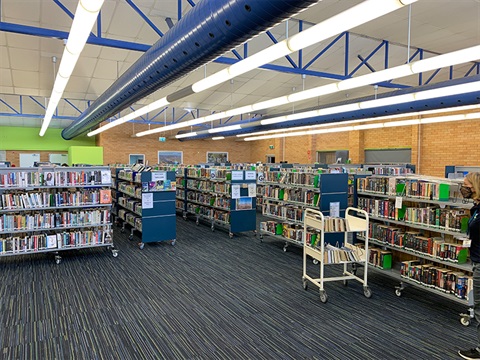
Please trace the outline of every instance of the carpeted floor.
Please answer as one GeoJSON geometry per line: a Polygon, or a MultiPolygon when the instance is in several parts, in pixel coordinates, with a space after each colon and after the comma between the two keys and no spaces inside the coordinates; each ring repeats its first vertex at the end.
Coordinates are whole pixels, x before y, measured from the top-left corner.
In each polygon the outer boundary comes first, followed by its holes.
{"type": "MultiPolygon", "coordinates": [[[[407,288],[400,299],[394,293],[395,281],[376,272],[371,272],[368,280],[374,296],[367,300],[360,283],[350,281],[346,288],[341,282],[326,283],[329,299],[326,305],[320,302],[317,288],[311,284],[306,292],[302,287],[302,248],[291,246],[283,253],[283,243],[265,237],[262,243],[250,233],[238,234],[231,240],[223,230],[210,231],[210,227],[177,218],[177,239],[175,247],[165,243],[147,244],[142,251],[136,247],[137,237],[131,241],[115,227],[114,246],[121,251],[116,259],[105,248],[87,249],[62,253],[62,264],[56,265],[52,256],[43,254],[0,258],[0,359],[291,359],[457,359],[457,349],[474,346],[476,335],[474,326],[465,327],[460,324],[458,314],[466,310],[465,306],[414,287],[407,288]]],[[[309,262],[309,273],[314,275],[318,267],[309,262]]],[[[340,267],[329,268],[328,276],[335,275],[340,267]]]]}

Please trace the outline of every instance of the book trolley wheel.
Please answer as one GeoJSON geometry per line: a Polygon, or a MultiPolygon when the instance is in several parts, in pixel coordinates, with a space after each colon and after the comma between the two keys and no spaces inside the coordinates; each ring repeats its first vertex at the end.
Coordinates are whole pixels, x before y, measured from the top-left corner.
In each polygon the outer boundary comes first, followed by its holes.
{"type": "Polygon", "coordinates": [[[343,280],[343,284],[344,286],[348,286],[348,280],[343,280]]]}
{"type": "Polygon", "coordinates": [[[231,240],[232,239],[234,235],[232,232],[229,232],[229,236],[231,240]]]}
{"type": "Polygon", "coordinates": [[[303,288],[304,290],[308,290],[308,280],[304,278],[302,278],[302,282],[303,288]]]}
{"type": "Polygon", "coordinates": [[[170,244],[173,246],[175,246],[176,242],[176,239],[172,239],[174,240],[171,240],[170,244]]]}
{"type": "Polygon", "coordinates": [[[320,300],[323,303],[327,303],[328,299],[328,296],[325,290],[319,290],[320,300]]]}
{"type": "Polygon", "coordinates": [[[469,326],[471,322],[470,317],[468,314],[461,314],[460,321],[460,323],[464,326],[469,326]]]}
{"type": "Polygon", "coordinates": [[[402,296],[402,292],[401,289],[397,288],[395,290],[395,294],[397,297],[401,297],[402,296]]]}
{"type": "Polygon", "coordinates": [[[55,262],[57,265],[61,263],[62,259],[61,256],[57,255],[55,257],[55,262]]]}
{"type": "Polygon", "coordinates": [[[286,252],[287,252],[288,244],[289,243],[286,243],[283,248],[283,251],[286,252]]]}
{"type": "Polygon", "coordinates": [[[371,298],[373,293],[372,292],[368,286],[364,286],[364,294],[366,298],[371,298]]]}
{"type": "Polygon", "coordinates": [[[215,231],[215,227],[213,223],[211,226],[211,231],[214,232],[215,231]]]}
{"type": "Polygon", "coordinates": [[[146,244],[142,242],[138,244],[140,250],[143,250],[145,245],[146,244]]]}
{"type": "Polygon", "coordinates": [[[196,222],[196,226],[199,226],[199,220],[197,218],[196,222]]]}
{"type": "Polygon", "coordinates": [[[118,257],[118,250],[112,249],[112,255],[114,258],[118,257]]]}
{"type": "Polygon", "coordinates": [[[130,234],[128,238],[130,241],[133,240],[133,234],[130,234]]]}

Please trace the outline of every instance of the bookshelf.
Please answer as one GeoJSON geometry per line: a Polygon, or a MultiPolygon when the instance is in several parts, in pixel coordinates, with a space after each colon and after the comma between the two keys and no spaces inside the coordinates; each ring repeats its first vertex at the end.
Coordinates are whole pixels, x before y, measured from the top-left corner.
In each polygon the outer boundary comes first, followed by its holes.
{"type": "Polygon", "coordinates": [[[358,207],[370,215],[369,233],[370,243],[393,253],[393,267],[397,270],[383,272],[399,280],[399,284],[395,289],[396,295],[400,297],[407,284],[418,285],[423,289],[441,295],[469,306],[468,313],[461,315],[461,324],[468,325],[473,315],[472,300],[472,281],[471,277],[472,267],[468,259],[468,249],[464,244],[469,216],[469,210],[473,204],[462,199],[459,190],[460,184],[459,180],[423,176],[410,175],[406,176],[374,176],[357,179],[358,207]]]}
{"type": "Polygon", "coordinates": [[[186,213],[195,216],[197,226],[201,221],[208,223],[213,231],[218,227],[228,230],[230,239],[237,232],[256,231],[256,187],[257,179],[255,170],[236,170],[228,167],[211,167],[205,165],[201,167],[185,167],[185,203],[186,213]]]}
{"type": "Polygon", "coordinates": [[[0,168],[0,257],[41,253],[53,253],[57,264],[61,263],[60,251],[85,248],[104,247],[112,251],[114,257],[118,257],[118,250],[114,249],[111,224],[111,175],[108,167],[60,167],[50,166],[38,168],[0,168]]]}
{"type": "Polygon", "coordinates": [[[304,289],[307,290],[309,282],[319,287],[320,300],[325,304],[328,300],[328,296],[324,287],[324,282],[341,281],[346,285],[349,280],[354,280],[363,284],[364,295],[368,298],[372,297],[372,292],[368,286],[368,266],[367,255],[369,251],[368,231],[369,225],[369,216],[365,211],[352,207],[348,207],[345,212],[345,217],[340,217],[324,216],[320,210],[306,209],[304,214],[303,249],[303,273],[302,280],[304,289]],[[307,272],[307,256],[311,257],[319,262],[319,272],[320,276],[317,278],[310,276],[307,272]],[[329,277],[325,276],[325,265],[343,265],[343,272],[341,276],[329,277]],[[325,234],[340,234],[345,237],[341,246],[335,246],[325,243],[325,234]],[[365,237],[365,245],[363,248],[352,244],[348,240],[349,233],[363,233],[365,237]],[[363,278],[356,275],[356,263],[364,266],[363,278]],[[352,271],[349,271],[348,265],[352,265],[352,271]]]}
{"type": "MultiPolygon", "coordinates": [[[[324,173],[324,169],[289,169],[271,168],[264,171],[264,191],[263,195],[264,201],[263,216],[272,220],[260,223],[260,240],[265,235],[286,242],[282,251],[287,251],[289,245],[303,246],[302,234],[305,209],[313,209],[320,210],[325,215],[343,216],[347,207],[348,178],[346,173],[324,173]]],[[[343,238],[337,234],[330,233],[326,237],[326,241],[332,244],[343,242],[343,238]]]]}
{"type": "Polygon", "coordinates": [[[139,169],[133,168],[116,168],[116,194],[117,192],[116,204],[118,208],[117,218],[122,224],[122,232],[125,232],[126,226],[130,227],[131,231],[129,238],[133,240],[135,230],[140,234],[141,240],[138,244],[139,248],[143,249],[146,243],[169,241],[171,245],[175,245],[176,239],[176,212],[175,207],[176,185],[176,177],[174,171],[164,171],[139,169]]]}

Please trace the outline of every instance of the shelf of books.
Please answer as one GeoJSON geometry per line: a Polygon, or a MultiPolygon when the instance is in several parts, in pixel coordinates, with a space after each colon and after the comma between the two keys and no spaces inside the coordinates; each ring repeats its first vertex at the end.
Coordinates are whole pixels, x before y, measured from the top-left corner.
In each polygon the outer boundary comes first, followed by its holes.
{"type": "Polygon", "coordinates": [[[50,252],[55,254],[55,260],[58,265],[61,261],[60,251],[104,246],[111,250],[115,258],[119,253],[114,247],[112,239],[111,216],[111,175],[108,167],[88,167],[0,168],[0,257],[7,256],[50,252]]]}
{"type": "Polygon", "coordinates": [[[141,235],[141,240],[138,244],[140,250],[144,248],[145,243],[160,242],[167,241],[174,245],[176,240],[176,214],[175,207],[176,179],[174,171],[160,171],[147,168],[137,164],[130,168],[116,168],[116,184],[118,212],[117,217],[122,223],[122,231],[123,233],[128,225],[131,230],[129,238],[133,240],[135,230],[141,235]]]}
{"type": "MultiPolygon", "coordinates": [[[[260,222],[260,240],[266,235],[285,242],[283,249],[286,252],[289,245],[303,246],[302,238],[304,215],[305,209],[314,209],[322,211],[326,215],[343,216],[347,205],[347,173],[323,173],[323,169],[312,170],[308,169],[304,170],[271,168],[263,172],[264,178],[264,190],[263,195],[264,201],[263,216],[272,220],[260,222]]],[[[333,244],[344,240],[336,234],[328,234],[326,241],[333,244]]]]}
{"type": "Polygon", "coordinates": [[[398,269],[394,271],[385,271],[386,274],[397,278],[401,282],[394,292],[400,297],[407,284],[421,285],[422,288],[437,294],[441,294],[470,307],[468,313],[460,315],[462,324],[468,325],[473,314],[471,293],[472,287],[472,266],[468,258],[468,248],[465,240],[470,208],[474,205],[460,198],[458,181],[440,178],[417,176],[374,176],[357,179],[358,207],[366,211],[370,217],[369,234],[370,242],[382,250],[387,250],[393,254],[393,263],[389,266],[398,269]]]}
{"type": "Polygon", "coordinates": [[[231,238],[235,233],[249,231],[256,231],[256,170],[234,170],[230,168],[212,167],[185,167],[185,185],[186,213],[195,216],[197,225],[202,221],[208,223],[213,231],[218,227],[227,229],[231,238]]]}
{"type": "Polygon", "coordinates": [[[328,300],[328,296],[324,287],[324,282],[341,281],[346,285],[349,280],[354,280],[360,282],[363,286],[364,294],[368,299],[373,295],[368,285],[368,265],[366,253],[369,254],[369,244],[367,231],[369,227],[369,216],[365,211],[352,207],[348,207],[345,212],[345,217],[324,216],[321,211],[312,209],[306,209],[304,214],[303,229],[303,235],[304,239],[303,244],[303,275],[302,280],[304,289],[307,290],[309,282],[312,283],[319,288],[320,300],[325,304],[328,300]],[[319,264],[319,277],[313,277],[308,274],[307,269],[307,256],[316,260],[319,264]],[[325,267],[328,265],[343,265],[343,271],[342,275],[329,277],[325,275],[325,267]],[[342,244],[336,246],[325,243],[325,235],[334,233],[339,234],[344,237],[342,244]],[[359,233],[364,234],[365,244],[363,247],[357,246],[349,241],[349,233],[359,233]],[[356,275],[357,265],[364,266],[364,272],[362,277],[356,275]]]}

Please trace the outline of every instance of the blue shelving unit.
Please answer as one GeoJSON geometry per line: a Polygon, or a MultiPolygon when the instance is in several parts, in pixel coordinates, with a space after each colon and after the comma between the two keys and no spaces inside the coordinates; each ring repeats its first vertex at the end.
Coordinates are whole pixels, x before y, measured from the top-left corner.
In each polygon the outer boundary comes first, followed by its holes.
{"type": "Polygon", "coordinates": [[[117,194],[118,218],[123,221],[122,231],[124,231],[126,223],[131,227],[130,239],[133,239],[134,230],[141,234],[141,240],[138,245],[140,249],[144,248],[145,243],[169,241],[173,246],[176,241],[176,212],[175,205],[176,179],[174,171],[151,171],[139,173],[123,169],[116,169],[116,186],[117,194]],[[123,213],[125,217],[120,216],[120,209],[123,209],[123,213]],[[123,198],[126,200],[119,200],[123,198]]]}
{"type": "Polygon", "coordinates": [[[210,224],[212,231],[217,227],[228,229],[230,238],[237,232],[252,231],[256,232],[256,170],[231,170],[227,168],[219,168],[203,165],[199,167],[191,167],[185,168],[185,203],[184,220],[189,215],[195,215],[197,225],[202,221],[210,224]]]}

